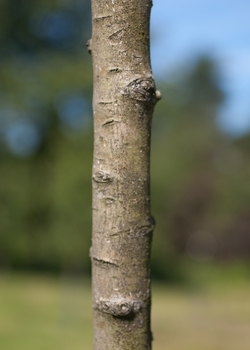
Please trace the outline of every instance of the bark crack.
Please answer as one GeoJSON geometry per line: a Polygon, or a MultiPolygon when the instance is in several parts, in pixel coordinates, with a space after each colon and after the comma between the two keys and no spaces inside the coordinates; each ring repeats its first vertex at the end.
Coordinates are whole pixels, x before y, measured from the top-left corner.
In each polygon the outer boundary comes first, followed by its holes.
{"type": "Polygon", "coordinates": [[[109,259],[104,259],[96,257],[91,256],[93,257],[92,258],[93,262],[95,262],[100,266],[104,268],[113,267],[120,268],[120,266],[112,261],[108,260],[109,259]]]}
{"type": "Polygon", "coordinates": [[[99,101],[98,104],[102,104],[106,105],[108,104],[112,104],[117,101],[99,101]]]}
{"type": "Polygon", "coordinates": [[[103,20],[104,19],[113,17],[113,15],[102,15],[104,16],[99,16],[94,18],[94,21],[103,20]]]}
{"type": "Polygon", "coordinates": [[[118,67],[113,67],[115,68],[111,68],[107,71],[112,73],[114,72],[117,73],[115,72],[119,73],[117,72],[122,72],[122,69],[118,67]]]}
{"type": "Polygon", "coordinates": [[[102,124],[102,126],[111,125],[117,123],[121,123],[121,121],[117,120],[116,120],[112,118],[113,119],[110,119],[106,121],[102,124]]]}
{"type": "Polygon", "coordinates": [[[125,28],[120,28],[122,29],[119,29],[115,32],[108,36],[109,39],[112,39],[116,37],[117,35],[118,34],[125,30],[125,28]]]}

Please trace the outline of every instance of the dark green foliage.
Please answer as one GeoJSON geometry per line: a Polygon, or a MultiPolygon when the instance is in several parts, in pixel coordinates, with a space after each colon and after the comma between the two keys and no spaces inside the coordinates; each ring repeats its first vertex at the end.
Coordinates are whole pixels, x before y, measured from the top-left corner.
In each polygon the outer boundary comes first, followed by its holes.
{"type": "Polygon", "coordinates": [[[70,270],[90,271],[88,255],[91,229],[91,175],[92,153],[91,108],[91,63],[85,49],[85,43],[90,34],[90,1],[84,1],[22,1],[10,0],[1,2],[0,41],[0,131],[1,152],[0,171],[1,175],[0,190],[1,223],[0,244],[0,266],[7,267],[58,270],[70,270]]]}

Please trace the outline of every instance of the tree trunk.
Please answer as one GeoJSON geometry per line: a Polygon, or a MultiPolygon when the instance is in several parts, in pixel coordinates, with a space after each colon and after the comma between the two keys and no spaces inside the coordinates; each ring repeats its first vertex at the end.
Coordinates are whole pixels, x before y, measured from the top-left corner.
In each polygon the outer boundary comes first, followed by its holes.
{"type": "Polygon", "coordinates": [[[149,18],[152,4],[151,0],[92,0],[92,38],[88,43],[88,49],[92,53],[94,82],[93,108],[94,114],[94,149],[93,172],[93,226],[91,256],[92,260],[92,286],[94,326],[94,350],[151,349],[150,312],[151,297],[150,288],[150,269],[149,262],[152,236],[154,225],[150,213],[149,168],[151,122],[154,105],[161,95],[156,90],[150,64],[149,39],[149,18]]]}

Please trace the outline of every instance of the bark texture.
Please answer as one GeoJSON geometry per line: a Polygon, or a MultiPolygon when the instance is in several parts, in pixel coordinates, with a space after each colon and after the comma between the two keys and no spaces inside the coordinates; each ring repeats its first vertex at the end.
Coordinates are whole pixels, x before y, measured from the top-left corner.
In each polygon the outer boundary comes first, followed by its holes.
{"type": "Polygon", "coordinates": [[[154,225],[150,213],[149,168],[151,122],[154,105],[159,97],[151,71],[149,47],[149,18],[152,4],[151,0],[92,0],[92,38],[87,45],[93,61],[94,87],[93,103],[94,119],[93,199],[93,226],[91,255],[92,263],[92,284],[94,327],[94,350],[114,350],[151,349],[150,312],[151,297],[150,288],[150,269],[149,262],[152,236],[154,225]]]}

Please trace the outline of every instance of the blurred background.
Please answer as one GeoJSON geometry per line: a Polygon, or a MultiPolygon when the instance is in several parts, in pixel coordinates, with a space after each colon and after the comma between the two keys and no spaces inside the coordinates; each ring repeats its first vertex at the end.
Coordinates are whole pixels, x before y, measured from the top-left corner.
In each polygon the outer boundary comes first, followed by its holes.
{"type": "MultiPolygon", "coordinates": [[[[156,220],[152,255],[153,297],[153,329],[155,336],[155,349],[219,349],[248,349],[250,338],[250,258],[250,89],[249,2],[244,0],[187,0],[156,0],[152,9],[151,36],[152,67],[157,84],[163,95],[155,110],[152,129],[151,180],[152,213],[156,220]]],[[[92,115],[92,76],[91,59],[84,45],[91,36],[90,0],[0,0],[0,257],[0,347],[7,350],[38,349],[92,349],[89,247],[91,243],[91,173],[93,144],[92,115]]]]}

